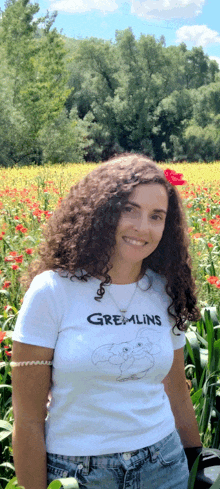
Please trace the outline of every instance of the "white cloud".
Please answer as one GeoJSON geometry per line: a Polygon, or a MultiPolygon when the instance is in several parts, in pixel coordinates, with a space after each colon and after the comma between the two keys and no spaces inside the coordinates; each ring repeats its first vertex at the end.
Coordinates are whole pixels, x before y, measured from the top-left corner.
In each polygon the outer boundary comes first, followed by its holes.
{"type": "Polygon", "coordinates": [[[205,25],[195,25],[193,26],[184,26],[178,29],[176,33],[177,34],[177,38],[176,43],[187,42],[185,43],[190,42],[191,43],[195,46],[200,46],[204,47],[208,45],[209,44],[220,43],[220,37],[217,31],[212,30],[210,29],[205,25]]]}
{"type": "Polygon", "coordinates": [[[202,12],[202,7],[206,0],[132,0],[131,13],[135,14],[146,19],[150,19],[167,20],[175,18],[188,18],[193,17],[197,15],[202,12]]]}
{"type": "Polygon", "coordinates": [[[60,12],[75,13],[82,13],[90,11],[95,9],[103,12],[104,13],[108,12],[112,12],[118,9],[118,6],[115,0],[52,0],[50,10],[56,10],[60,12]]]}
{"type": "Polygon", "coordinates": [[[213,56],[209,56],[210,59],[216,61],[218,64],[220,68],[220,57],[213,56]]]}

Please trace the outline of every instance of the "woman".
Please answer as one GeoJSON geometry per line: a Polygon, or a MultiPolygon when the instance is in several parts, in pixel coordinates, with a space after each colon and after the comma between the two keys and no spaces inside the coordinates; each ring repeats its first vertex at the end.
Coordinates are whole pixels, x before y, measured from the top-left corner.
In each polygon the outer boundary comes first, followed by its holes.
{"type": "Polygon", "coordinates": [[[189,472],[185,450],[193,455],[201,445],[197,423],[187,387],[184,368],[185,320],[199,320],[200,313],[196,305],[195,284],[191,271],[188,231],[181,200],[177,190],[166,178],[164,172],[151,160],[141,155],[125,154],[99,166],[74,187],[50,219],[40,251],[40,259],[32,264],[27,282],[28,288],[13,334],[13,366],[26,366],[30,368],[12,368],[14,422],[13,439],[13,456],[18,482],[27,489],[44,489],[56,478],[76,477],[80,488],[121,489],[187,489],[189,472]],[[31,361],[45,361],[37,365],[31,361]],[[50,391],[50,405],[46,404],[50,391]]]}

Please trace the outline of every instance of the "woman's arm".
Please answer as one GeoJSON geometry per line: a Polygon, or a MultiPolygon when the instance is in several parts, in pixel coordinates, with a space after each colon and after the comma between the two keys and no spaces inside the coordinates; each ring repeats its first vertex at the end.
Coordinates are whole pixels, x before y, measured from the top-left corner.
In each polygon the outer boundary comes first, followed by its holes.
{"type": "Polygon", "coordinates": [[[163,381],[165,391],[170,401],[171,407],[175,420],[176,427],[178,431],[184,448],[203,446],[202,445],[200,438],[198,425],[186,381],[184,361],[184,348],[174,350],[174,360],[170,371],[163,381]]]}
{"type": "MultiPolygon", "coordinates": [[[[51,380],[51,367],[47,365],[27,365],[29,366],[12,367],[12,399],[14,418],[12,440],[13,456],[16,475],[18,480],[18,484],[23,486],[27,489],[47,489],[47,464],[45,438],[45,421],[47,410],[48,393],[50,388],[51,380]]],[[[31,360],[52,360],[54,351],[53,349],[30,345],[14,341],[12,351],[12,360],[16,362],[31,360]]]]}

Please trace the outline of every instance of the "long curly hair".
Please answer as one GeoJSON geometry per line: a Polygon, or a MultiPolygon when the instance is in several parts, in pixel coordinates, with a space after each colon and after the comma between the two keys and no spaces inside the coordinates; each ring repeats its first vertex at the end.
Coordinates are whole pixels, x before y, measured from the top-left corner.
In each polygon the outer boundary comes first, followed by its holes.
{"type": "Polygon", "coordinates": [[[75,278],[86,281],[91,277],[103,277],[94,299],[100,301],[105,293],[104,286],[111,283],[111,278],[108,273],[111,268],[109,264],[116,243],[115,238],[117,226],[122,212],[128,201],[131,193],[137,185],[151,182],[160,184],[164,186],[168,195],[168,208],[163,235],[155,251],[142,261],[141,276],[145,274],[149,268],[157,273],[166,277],[166,292],[171,297],[172,301],[167,310],[169,315],[176,320],[175,325],[181,331],[187,331],[186,321],[197,321],[202,317],[197,306],[196,289],[195,281],[192,272],[192,262],[189,253],[189,244],[188,227],[180,195],[175,187],[168,182],[162,169],[152,160],[142,155],[126,153],[111,159],[97,167],[82,180],[72,187],[69,193],[52,215],[43,232],[44,239],[39,248],[39,258],[33,261],[28,270],[27,275],[23,277],[22,282],[28,288],[34,276],[46,270],[54,270],[71,279],[75,278]]]}

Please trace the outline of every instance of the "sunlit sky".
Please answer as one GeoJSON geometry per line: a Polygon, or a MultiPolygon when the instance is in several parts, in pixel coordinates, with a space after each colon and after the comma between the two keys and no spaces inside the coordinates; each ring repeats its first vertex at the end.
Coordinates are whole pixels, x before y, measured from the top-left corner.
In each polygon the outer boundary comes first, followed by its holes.
{"type": "MultiPolygon", "coordinates": [[[[94,37],[115,41],[115,31],[131,27],[136,39],[142,34],[154,35],[157,40],[161,35],[165,36],[166,46],[179,44],[184,42],[189,50],[194,46],[202,46],[205,53],[220,64],[220,0],[132,0],[125,2],[121,0],[38,0],[40,8],[38,16],[45,15],[47,10],[51,12],[56,10],[58,14],[54,26],[64,35],[78,39],[89,37],[94,37]]],[[[0,0],[0,6],[4,11],[4,0],[0,0]]]]}

